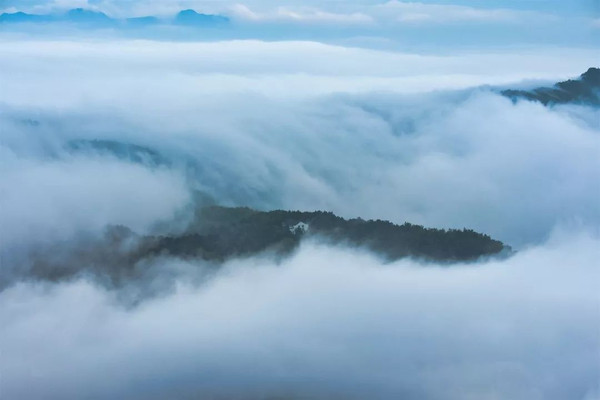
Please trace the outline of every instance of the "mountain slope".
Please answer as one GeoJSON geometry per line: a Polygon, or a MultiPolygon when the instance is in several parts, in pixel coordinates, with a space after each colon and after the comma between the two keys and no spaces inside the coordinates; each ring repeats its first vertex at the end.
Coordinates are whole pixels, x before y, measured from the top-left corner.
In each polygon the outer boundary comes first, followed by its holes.
{"type": "Polygon", "coordinates": [[[540,102],[545,105],[571,103],[587,104],[596,106],[600,105],[600,68],[590,68],[577,79],[560,82],[551,87],[542,87],[530,90],[505,90],[501,92],[504,95],[516,101],[522,99],[540,102]]]}
{"type": "Polygon", "coordinates": [[[201,27],[208,27],[221,26],[229,22],[229,18],[220,15],[206,14],[197,13],[197,12],[191,9],[186,9],[188,10],[183,10],[178,13],[175,18],[175,23],[179,25],[183,25],[201,27]]]}
{"type": "MultiPolygon", "coordinates": [[[[110,227],[102,239],[81,238],[78,243],[67,246],[59,245],[38,250],[29,257],[28,277],[41,280],[59,281],[83,275],[90,277],[108,287],[144,287],[143,283],[169,276],[172,262],[165,262],[164,258],[192,261],[198,270],[218,268],[226,260],[262,255],[268,255],[279,260],[293,254],[303,240],[307,239],[321,243],[346,246],[370,251],[388,261],[409,257],[445,264],[470,261],[487,256],[502,256],[512,253],[510,247],[485,235],[467,229],[459,230],[432,229],[407,223],[399,226],[382,220],[344,219],[329,212],[271,211],[267,212],[244,208],[232,208],[212,206],[198,209],[194,221],[183,232],[163,235],[141,236],[124,227],[110,227]]],[[[0,281],[0,288],[5,287],[11,283],[4,277],[0,281]]]]}
{"type": "Polygon", "coordinates": [[[318,211],[314,212],[286,211],[279,210],[267,212],[258,211],[247,208],[229,208],[215,206],[203,208],[199,211],[196,220],[185,235],[177,238],[169,238],[159,243],[159,249],[171,252],[172,247],[177,249],[173,254],[184,254],[188,251],[195,251],[195,247],[177,246],[188,240],[192,235],[210,241],[210,246],[199,245],[213,257],[224,259],[233,256],[253,254],[269,249],[275,249],[285,252],[293,248],[304,238],[313,238],[317,240],[335,244],[339,243],[370,250],[389,260],[395,260],[405,257],[413,257],[445,262],[472,260],[482,256],[496,254],[502,251],[505,247],[501,242],[493,240],[489,236],[477,233],[471,230],[452,230],[430,229],[408,223],[397,225],[382,220],[344,219],[329,212],[318,211]]]}

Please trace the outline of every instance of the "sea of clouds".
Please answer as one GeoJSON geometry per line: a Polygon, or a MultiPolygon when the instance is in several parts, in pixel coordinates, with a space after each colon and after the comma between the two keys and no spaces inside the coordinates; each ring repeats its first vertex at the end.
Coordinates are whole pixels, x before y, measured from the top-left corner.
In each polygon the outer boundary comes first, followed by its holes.
{"type": "Polygon", "coordinates": [[[0,292],[0,397],[9,399],[120,398],[216,398],[597,399],[599,378],[600,245],[600,110],[585,105],[544,106],[526,101],[515,103],[497,93],[497,87],[525,87],[575,77],[598,61],[594,51],[553,48],[522,52],[518,50],[438,56],[378,51],[305,42],[232,41],[213,43],[186,43],[109,40],[5,40],[0,45],[0,235],[1,277],[10,283],[0,292]],[[83,236],[102,235],[108,225],[124,225],[143,234],[185,223],[199,194],[224,205],[274,209],[328,210],[345,217],[375,218],[447,228],[471,228],[501,240],[519,251],[509,259],[443,267],[406,260],[391,264],[352,249],[306,242],[294,256],[280,263],[263,256],[234,261],[200,279],[189,274],[203,266],[176,259],[160,259],[172,285],[169,291],[128,307],[118,294],[84,278],[52,283],[33,282],[14,272],[29,253],[48,245],[69,247],[83,236]],[[138,145],[160,155],[160,163],[134,161],[98,149],[77,150],[68,145],[75,140],[101,140],[138,145]]]}

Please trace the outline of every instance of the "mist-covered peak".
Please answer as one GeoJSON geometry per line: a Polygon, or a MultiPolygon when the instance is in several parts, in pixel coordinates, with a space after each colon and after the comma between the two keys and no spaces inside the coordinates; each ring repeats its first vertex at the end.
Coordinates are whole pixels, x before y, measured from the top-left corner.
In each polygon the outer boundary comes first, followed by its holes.
{"type": "Polygon", "coordinates": [[[80,8],[75,8],[67,11],[61,14],[31,14],[23,12],[7,13],[0,14],[0,23],[8,24],[31,23],[68,23],[81,24],[88,27],[93,26],[104,26],[116,23],[118,21],[110,17],[105,13],[88,9],[80,8]]]}
{"type": "Polygon", "coordinates": [[[175,23],[180,25],[205,26],[223,25],[229,22],[229,18],[224,16],[211,14],[207,14],[199,13],[192,9],[181,10],[176,16],[175,19],[175,23]]]}
{"type": "Polygon", "coordinates": [[[70,19],[74,20],[91,21],[105,21],[111,19],[107,15],[102,12],[81,8],[76,8],[70,10],[66,12],[65,16],[70,19]]]}
{"type": "Polygon", "coordinates": [[[4,13],[0,14],[0,24],[19,23],[36,23],[49,22],[54,19],[52,16],[48,15],[31,14],[20,11],[12,13],[4,13]]]}
{"type": "Polygon", "coordinates": [[[147,28],[159,24],[163,24],[167,25],[171,24],[183,27],[192,28],[222,27],[228,24],[230,20],[228,17],[221,15],[200,13],[194,10],[190,9],[183,10],[177,13],[171,18],[162,18],[152,15],[139,16],[124,18],[114,18],[100,11],[83,8],[74,8],[60,14],[31,14],[20,11],[12,13],[6,13],[0,14],[0,24],[10,25],[13,24],[25,24],[52,23],[52,25],[69,24],[73,24],[87,28],[102,28],[106,27],[125,28],[147,28]]]}
{"type": "Polygon", "coordinates": [[[502,91],[502,94],[514,100],[523,99],[534,101],[538,101],[546,105],[570,103],[584,104],[600,106],[600,68],[591,67],[578,78],[560,82],[557,83],[551,87],[541,87],[528,90],[508,90],[502,91]]]}
{"type": "Polygon", "coordinates": [[[590,67],[586,72],[581,75],[581,81],[586,83],[597,87],[600,86],[600,68],[592,67],[590,67]]]}
{"type": "Polygon", "coordinates": [[[62,17],[58,18],[67,23],[78,24],[87,27],[103,28],[115,25],[119,22],[102,12],[81,8],[68,10],[62,17]]]}
{"type": "MultiPolygon", "coordinates": [[[[84,275],[92,277],[100,283],[116,288],[144,285],[150,275],[161,271],[147,271],[142,267],[162,258],[192,262],[200,269],[209,265],[216,268],[231,260],[260,256],[282,260],[292,257],[304,242],[357,249],[371,253],[387,263],[406,258],[449,265],[475,261],[482,258],[512,255],[512,248],[486,235],[467,229],[435,229],[409,223],[398,225],[383,220],[345,219],[337,216],[331,212],[319,211],[308,212],[279,210],[261,211],[245,207],[197,206],[193,220],[183,231],[141,235],[124,226],[108,226],[102,238],[84,237],[69,247],[61,243],[34,251],[26,257],[30,265],[28,278],[18,275],[0,274],[0,291],[22,279],[46,281],[61,281],[84,275]]],[[[23,266],[20,271],[28,271],[23,266]]]]}
{"type": "Polygon", "coordinates": [[[154,25],[159,23],[160,21],[157,17],[151,16],[143,16],[139,17],[135,17],[127,18],[125,22],[129,26],[138,27],[142,27],[154,25]]]}
{"type": "MultiPolygon", "coordinates": [[[[102,25],[122,23],[126,25],[141,26],[146,26],[160,23],[161,19],[152,15],[124,18],[126,19],[113,18],[102,12],[84,8],[73,8],[61,14],[31,14],[20,11],[12,13],[6,13],[0,14],[0,22],[5,24],[18,23],[60,22],[75,23],[90,25],[102,25]]],[[[222,15],[200,13],[192,9],[185,9],[175,14],[172,20],[167,19],[163,21],[165,24],[171,23],[193,27],[207,27],[222,26],[230,22],[230,18],[222,15]]]]}

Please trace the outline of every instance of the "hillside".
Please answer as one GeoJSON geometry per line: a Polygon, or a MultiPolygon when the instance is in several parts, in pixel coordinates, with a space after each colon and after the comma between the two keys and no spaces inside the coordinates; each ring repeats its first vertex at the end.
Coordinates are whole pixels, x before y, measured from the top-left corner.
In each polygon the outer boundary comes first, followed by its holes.
{"type": "Polygon", "coordinates": [[[504,245],[488,236],[469,230],[447,230],[426,228],[408,223],[397,225],[383,220],[344,219],[329,212],[318,211],[314,212],[286,211],[279,210],[267,212],[258,211],[247,208],[229,208],[214,206],[203,208],[199,211],[195,223],[190,227],[189,232],[181,236],[160,239],[157,246],[158,251],[166,251],[175,255],[197,254],[199,248],[203,256],[208,258],[225,259],[229,257],[247,255],[271,249],[286,253],[295,247],[301,239],[310,238],[323,242],[346,245],[368,249],[391,261],[406,257],[413,257],[439,261],[463,261],[472,260],[485,255],[497,254],[504,249],[504,245]],[[197,237],[197,246],[193,239],[197,237]],[[185,245],[191,242],[191,246],[185,245]]]}
{"type": "Polygon", "coordinates": [[[590,68],[577,79],[560,82],[551,87],[542,87],[530,90],[505,90],[500,93],[514,100],[523,99],[534,101],[538,101],[545,105],[571,103],[576,103],[600,106],[600,68],[590,68]]]}
{"type": "Polygon", "coordinates": [[[215,268],[228,260],[263,254],[279,259],[290,256],[303,240],[308,239],[321,243],[346,246],[370,251],[388,261],[392,261],[407,257],[447,264],[475,260],[481,257],[510,254],[510,247],[485,235],[468,229],[458,230],[433,229],[407,223],[399,226],[383,220],[344,219],[329,212],[272,211],[266,212],[245,208],[232,208],[212,206],[198,209],[193,222],[181,233],[164,235],[140,236],[125,227],[119,226],[109,228],[102,239],[82,238],[76,246],[41,249],[34,255],[29,274],[37,279],[56,281],[82,275],[91,276],[109,286],[118,287],[144,281],[161,272],[156,270],[152,260],[166,258],[174,258],[199,262],[194,265],[215,268]]]}

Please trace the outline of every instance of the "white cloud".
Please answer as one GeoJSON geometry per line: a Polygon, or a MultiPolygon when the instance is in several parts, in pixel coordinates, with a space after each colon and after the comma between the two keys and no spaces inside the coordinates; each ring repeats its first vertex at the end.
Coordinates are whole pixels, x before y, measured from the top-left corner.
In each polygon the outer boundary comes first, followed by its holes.
{"type": "Polygon", "coordinates": [[[375,51],[307,42],[234,41],[211,43],[181,43],[138,41],[2,41],[0,46],[0,137],[0,215],[3,273],[13,267],[10,250],[49,239],[68,247],[81,231],[100,231],[107,224],[125,224],[142,231],[171,216],[189,201],[192,189],[204,190],[221,203],[271,208],[328,209],[341,214],[436,226],[471,227],[517,246],[521,251],[512,258],[444,268],[406,260],[389,265],[355,250],[307,244],[292,258],[278,265],[264,257],[235,261],[199,288],[188,280],[201,265],[180,260],[157,260],[155,285],[176,281],[176,292],[125,310],[114,296],[84,280],[55,284],[18,283],[0,292],[1,393],[8,398],[198,398],[333,397],[433,399],[582,399],[597,398],[598,311],[599,142],[598,109],[581,106],[544,107],[535,103],[512,101],[474,85],[536,79],[559,79],[577,76],[598,59],[595,51],[563,49],[522,49],[493,53],[425,55],[375,51]],[[64,144],[73,139],[104,139],[147,146],[172,161],[160,167],[149,167],[106,154],[65,152],[64,144]],[[437,89],[458,89],[451,92],[430,92],[437,89]]]}
{"type": "MultiPolygon", "coordinates": [[[[444,227],[472,227],[518,247],[543,240],[555,225],[582,221],[583,226],[600,222],[600,211],[596,200],[598,134],[597,111],[584,108],[546,108],[538,104],[517,103],[480,89],[454,93],[422,94],[433,89],[463,89],[483,83],[504,83],[525,78],[569,78],[585,70],[595,58],[595,52],[561,50],[533,52],[439,56],[379,52],[304,42],[277,42],[163,43],[117,42],[5,42],[0,51],[5,61],[0,67],[1,74],[12,78],[3,82],[2,100],[6,107],[5,118],[39,118],[42,128],[25,130],[35,147],[51,137],[58,142],[79,138],[121,140],[148,146],[178,159],[192,160],[202,166],[191,173],[183,167],[174,166],[174,175],[185,175],[196,188],[207,191],[222,203],[274,208],[328,209],[349,217],[381,218],[444,227]]],[[[22,126],[4,130],[4,143],[14,149],[22,135],[22,126]]]]}
{"type": "Polygon", "coordinates": [[[329,12],[314,8],[306,8],[308,7],[297,8],[279,7],[274,10],[263,12],[252,11],[249,7],[243,4],[236,4],[230,8],[231,15],[239,19],[254,22],[283,22],[306,23],[323,23],[346,24],[370,24],[374,22],[373,18],[363,13],[339,13],[329,12]]]}
{"type": "Polygon", "coordinates": [[[30,12],[35,14],[58,13],[77,8],[83,8],[95,10],[99,11],[99,8],[93,4],[91,4],[86,0],[54,0],[50,1],[38,1],[34,2],[28,8],[26,4],[24,8],[19,7],[18,11],[30,12]]]}
{"type": "Polygon", "coordinates": [[[487,9],[478,9],[466,6],[430,4],[398,1],[393,0],[386,3],[381,6],[384,11],[397,13],[396,20],[403,22],[442,22],[495,21],[513,21],[518,18],[519,12],[509,10],[487,9]]]}
{"type": "Polygon", "coordinates": [[[435,4],[416,2],[410,2],[395,0],[391,0],[386,3],[373,7],[374,12],[382,19],[390,19],[392,18],[401,23],[413,23],[417,24],[426,23],[432,23],[436,24],[445,23],[466,23],[470,22],[487,23],[508,23],[521,22],[551,18],[551,16],[531,11],[516,10],[507,8],[503,9],[485,8],[476,8],[467,6],[447,4],[435,4]]]}
{"type": "Polygon", "coordinates": [[[165,170],[149,170],[140,166],[114,160],[76,157],[59,160],[27,158],[13,153],[5,147],[0,147],[1,158],[0,173],[2,177],[0,184],[0,223],[2,227],[2,240],[0,252],[51,242],[71,239],[82,233],[98,233],[103,231],[107,225],[125,225],[142,232],[146,231],[159,221],[172,219],[176,211],[186,205],[189,200],[189,194],[182,177],[165,170]]]}
{"type": "Polygon", "coordinates": [[[278,396],[309,398],[452,399],[510,398],[515,400],[548,399],[588,399],[597,394],[598,311],[598,240],[586,235],[557,238],[556,242],[522,252],[509,260],[449,268],[426,267],[405,261],[385,266],[367,254],[307,245],[292,259],[278,266],[261,259],[234,262],[214,280],[198,288],[181,282],[175,294],[142,303],[139,307],[127,310],[114,303],[112,295],[84,281],[46,287],[24,283],[0,293],[0,333],[2,340],[3,395],[9,398],[45,399],[86,398],[266,398],[278,396]]]}
{"type": "Polygon", "coordinates": [[[138,94],[140,89],[150,95],[177,85],[181,96],[185,96],[188,88],[191,93],[255,92],[280,97],[294,97],[335,92],[365,92],[382,89],[397,92],[420,92],[438,89],[457,89],[483,84],[503,84],[529,78],[553,80],[569,78],[580,73],[596,61],[596,51],[561,48],[495,52],[457,53],[446,55],[418,54],[378,51],[303,41],[272,42],[252,41],[228,41],[208,43],[129,41],[12,41],[4,40],[0,49],[0,54],[5,61],[0,67],[1,74],[17,78],[3,81],[6,101],[17,105],[20,100],[54,105],[76,102],[89,98],[107,95],[114,97],[114,90],[123,92],[124,87],[143,85],[130,92],[138,94]],[[59,77],[80,82],[76,85],[62,85],[59,77]],[[102,69],[107,73],[89,74],[93,68],[102,69]],[[44,59],[33,69],[24,66],[44,59]],[[53,95],[58,89],[63,94],[58,99],[53,95]],[[56,79],[43,79],[50,74],[56,79]]]}

